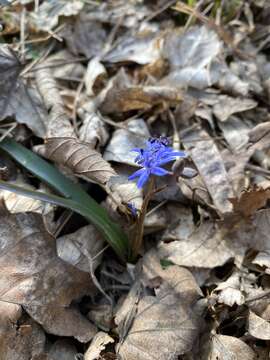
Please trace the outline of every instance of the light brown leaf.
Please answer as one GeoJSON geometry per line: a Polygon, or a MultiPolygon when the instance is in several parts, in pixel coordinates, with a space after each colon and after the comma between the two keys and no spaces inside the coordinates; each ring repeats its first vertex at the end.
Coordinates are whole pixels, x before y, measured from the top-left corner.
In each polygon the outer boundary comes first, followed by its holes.
{"type": "Polygon", "coordinates": [[[212,338],[211,350],[207,360],[255,360],[256,356],[255,352],[243,341],[235,337],[217,334],[215,334],[212,338]]]}
{"type": "Polygon", "coordinates": [[[107,344],[115,342],[114,341],[114,339],[106,333],[99,331],[95,336],[91,342],[91,343],[88,349],[84,355],[84,359],[87,360],[96,360],[100,359],[100,353],[104,350],[105,350],[107,344]]]}
{"type": "Polygon", "coordinates": [[[69,308],[71,301],[89,293],[93,287],[90,276],[86,273],[78,270],[57,257],[54,238],[46,230],[40,215],[33,213],[11,215],[3,212],[0,217],[1,230],[2,234],[0,241],[1,248],[0,263],[1,272],[0,279],[0,300],[8,301],[23,304],[28,313],[50,333],[65,336],[73,336],[83,341],[89,341],[95,333],[95,327],[74,308],[69,308]]]}
{"type": "Polygon", "coordinates": [[[192,129],[186,133],[184,135],[182,139],[185,147],[196,166],[213,200],[213,202],[217,209],[222,213],[229,212],[232,208],[229,198],[234,195],[224,163],[219,151],[216,145],[206,132],[197,127],[192,129]],[[199,138],[203,141],[198,141],[199,138]]]}
{"type": "Polygon", "coordinates": [[[270,323],[254,313],[255,312],[251,311],[249,312],[248,321],[248,330],[250,334],[254,337],[258,339],[265,340],[270,340],[270,323]]]}
{"type": "Polygon", "coordinates": [[[111,177],[117,175],[110,165],[110,164],[103,159],[100,153],[93,149],[86,143],[81,142],[74,138],[69,138],[56,137],[47,139],[45,150],[45,156],[59,165],[63,165],[71,169],[74,174],[87,180],[103,185],[105,185],[111,177]]]}

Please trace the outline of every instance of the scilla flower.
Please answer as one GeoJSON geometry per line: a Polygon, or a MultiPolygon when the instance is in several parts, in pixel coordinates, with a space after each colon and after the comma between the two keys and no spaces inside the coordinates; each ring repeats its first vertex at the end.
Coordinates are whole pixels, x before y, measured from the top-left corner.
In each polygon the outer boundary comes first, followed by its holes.
{"type": "Polygon", "coordinates": [[[180,151],[174,151],[169,145],[168,139],[164,137],[158,138],[150,138],[146,143],[146,147],[143,149],[134,148],[132,151],[139,153],[135,160],[136,163],[142,167],[129,177],[129,180],[134,180],[132,179],[138,178],[137,184],[138,188],[142,188],[149,179],[151,175],[162,176],[169,174],[169,172],[161,167],[164,165],[174,160],[178,157],[186,157],[185,153],[180,151]]]}

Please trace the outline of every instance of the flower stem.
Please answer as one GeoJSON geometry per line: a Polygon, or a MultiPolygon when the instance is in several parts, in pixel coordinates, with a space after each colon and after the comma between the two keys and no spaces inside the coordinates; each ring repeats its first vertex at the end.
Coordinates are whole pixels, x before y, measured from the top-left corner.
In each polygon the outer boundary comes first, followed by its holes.
{"type": "Polygon", "coordinates": [[[144,222],[149,202],[150,201],[154,191],[153,192],[154,186],[154,178],[150,178],[149,184],[146,195],[143,202],[141,210],[140,215],[139,215],[135,225],[135,230],[134,234],[132,238],[132,255],[133,259],[136,259],[137,255],[138,255],[142,245],[143,240],[144,226],[144,222]]]}

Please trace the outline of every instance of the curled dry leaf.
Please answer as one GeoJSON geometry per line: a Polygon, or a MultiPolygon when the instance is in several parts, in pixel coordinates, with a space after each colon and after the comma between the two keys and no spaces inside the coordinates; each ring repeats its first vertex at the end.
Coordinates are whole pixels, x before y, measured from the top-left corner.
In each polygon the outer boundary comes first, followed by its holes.
{"type": "Polygon", "coordinates": [[[0,264],[1,269],[0,286],[0,299],[4,301],[22,304],[31,317],[41,324],[48,333],[65,336],[73,336],[82,341],[89,341],[95,333],[95,327],[74,308],[69,307],[71,301],[89,293],[93,287],[90,276],[69,265],[56,256],[55,239],[46,231],[41,216],[33,213],[23,214],[8,214],[2,210],[0,218],[2,232],[0,264]]]}
{"type": "Polygon", "coordinates": [[[86,143],[81,142],[74,138],[55,137],[47,139],[45,147],[45,156],[59,165],[63,165],[71,169],[74,175],[78,176],[90,181],[103,185],[105,185],[112,176],[116,176],[116,174],[108,162],[103,159],[100,153],[93,149],[86,143]]]}
{"type": "Polygon", "coordinates": [[[95,336],[91,342],[91,343],[88,349],[84,355],[84,359],[87,360],[96,360],[100,359],[100,355],[103,350],[105,350],[107,344],[115,342],[114,341],[114,339],[106,333],[99,331],[95,336]]]}
{"type": "Polygon", "coordinates": [[[232,208],[229,198],[234,195],[221,155],[216,145],[206,132],[197,127],[192,129],[185,133],[182,139],[184,146],[195,164],[209,192],[218,211],[222,213],[229,212],[232,208]],[[196,140],[201,139],[201,142],[196,140]]]}
{"type": "Polygon", "coordinates": [[[88,96],[92,96],[95,95],[94,91],[94,87],[96,82],[107,74],[106,70],[104,66],[100,61],[101,60],[97,57],[93,57],[89,62],[87,68],[84,80],[86,88],[86,92],[88,96]]]}
{"type": "Polygon", "coordinates": [[[268,321],[257,315],[252,311],[249,311],[248,320],[248,330],[249,334],[258,339],[265,340],[270,340],[270,324],[268,321]]]}
{"type": "Polygon", "coordinates": [[[94,112],[86,112],[81,116],[83,119],[83,123],[80,129],[79,130],[79,139],[84,142],[88,143],[91,148],[95,149],[100,146],[104,146],[106,143],[109,137],[105,122],[103,120],[101,115],[100,114],[93,111],[94,112]]]}
{"type": "Polygon", "coordinates": [[[36,80],[37,86],[42,96],[45,105],[49,113],[49,115],[46,126],[47,130],[47,137],[62,136],[75,136],[74,130],[72,126],[66,113],[62,99],[58,89],[57,84],[53,77],[52,72],[49,68],[43,68],[36,71],[36,80]]]}
{"type": "Polygon", "coordinates": [[[221,130],[223,134],[225,139],[234,153],[237,153],[237,157],[241,150],[239,149],[245,149],[245,148],[249,141],[249,138],[248,133],[250,129],[249,126],[236,116],[229,116],[231,117],[225,121],[227,122],[219,122],[218,126],[221,130]]]}
{"type": "Polygon", "coordinates": [[[217,334],[212,336],[209,354],[207,358],[209,360],[257,360],[256,354],[245,342],[235,337],[217,334]]]}
{"type": "Polygon", "coordinates": [[[89,272],[94,271],[99,264],[101,260],[101,255],[96,259],[96,255],[101,251],[104,246],[104,242],[99,232],[91,225],[82,227],[75,232],[71,234],[65,235],[57,239],[57,253],[60,258],[66,262],[74,266],[82,271],[89,272]]]}

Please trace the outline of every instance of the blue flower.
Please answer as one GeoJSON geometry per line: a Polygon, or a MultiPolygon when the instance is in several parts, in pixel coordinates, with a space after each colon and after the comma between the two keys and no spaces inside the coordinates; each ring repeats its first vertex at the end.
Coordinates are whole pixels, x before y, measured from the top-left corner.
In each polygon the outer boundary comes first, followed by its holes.
{"type": "Polygon", "coordinates": [[[128,203],[127,206],[130,211],[132,215],[132,216],[136,218],[137,216],[138,210],[133,203],[128,203]]]}
{"type": "Polygon", "coordinates": [[[175,151],[169,146],[169,142],[167,138],[163,137],[157,138],[150,138],[146,143],[146,147],[143,149],[134,148],[136,149],[131,150],[138,153],[138,154],[134,161],[143,168],[138,170],[129,177],[129,180],[134,180],[132,179],[138,178],[137,187],[142,188],[149,179],[151,175],[162,176],[169,174],[169,172],[161,167],[164,165],[174,160],[178,157],[184,157],[187,155],[181,151],[175,151]]]}

